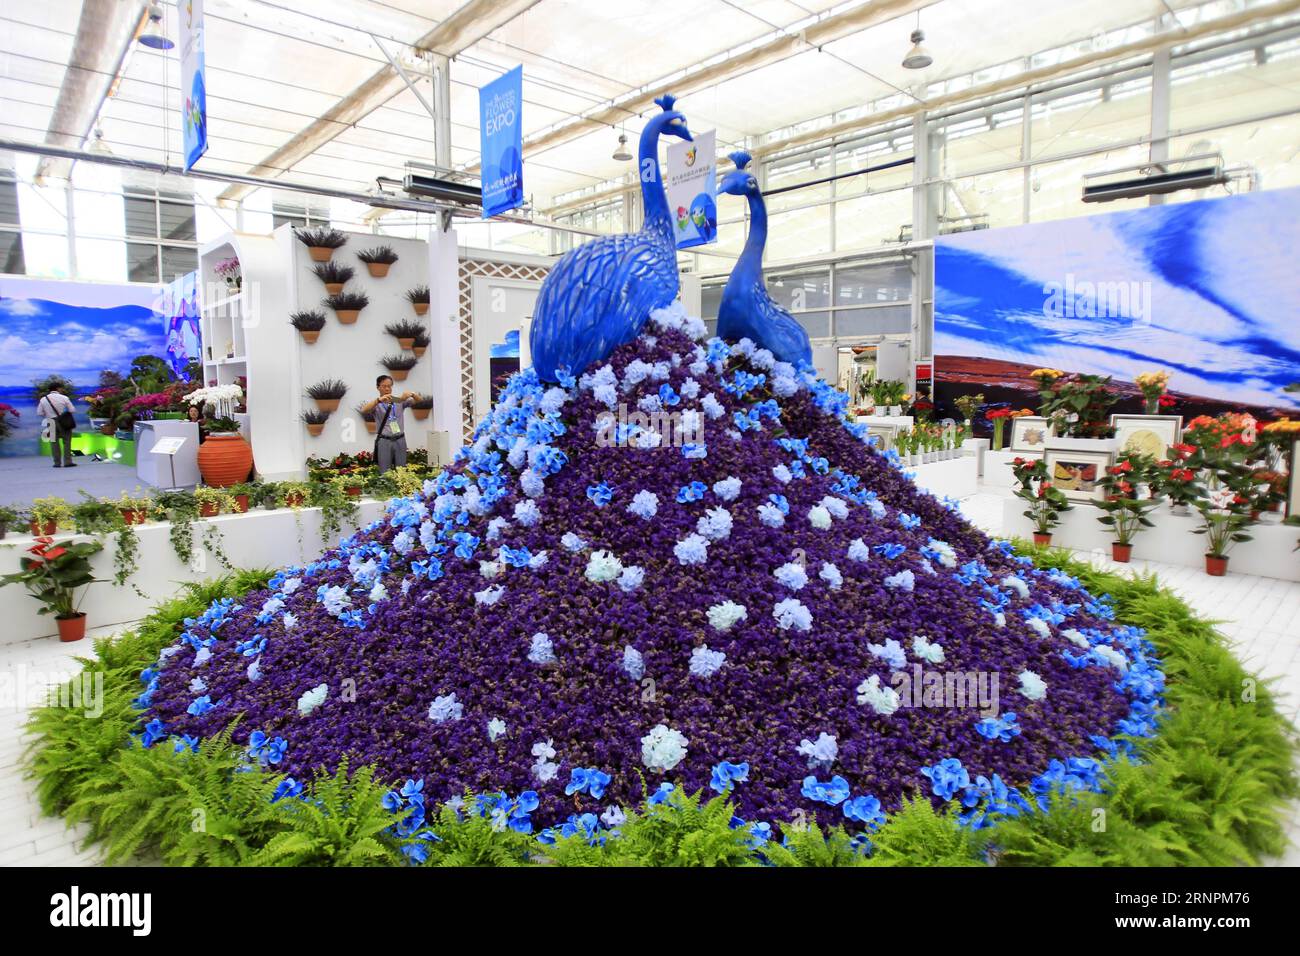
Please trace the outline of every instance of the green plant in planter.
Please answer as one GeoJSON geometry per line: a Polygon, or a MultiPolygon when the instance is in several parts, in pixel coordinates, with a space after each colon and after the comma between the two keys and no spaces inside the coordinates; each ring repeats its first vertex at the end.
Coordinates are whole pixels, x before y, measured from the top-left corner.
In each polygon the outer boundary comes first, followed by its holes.
{"type": "Polygon", "coordinates": [[[1047,385],[1045,405],[1041,413],[1053,421],[1058,435],[1083,438],[1109,438],[1113,431],[1109,423],[1109,410],[1119,399],[1119,395],[1109,390],[1110,376],[1076,374],[1060,375],[1047,385]]]}
{"type": "Polygon", "coordinates": [[[985,400],[982,393],[960,395],[954,402],[965,421],[973,421],[985,400]]]}
{"type": "Polygon", "coordinates": [[[1103,499],[1094,503],[1103,513],[1097,520],[1114,531],[1115,543],[1121,547],[1130,546],[1135,535],[1142,529],[1155,526],[1146,515],[1158,505],[1158,501],[1148,497],[1138,497],[1138,488],[1154,482],[1157,470],[1153,459],[1140,455],[1121,455],[1119,461],[1109,467],[1097,483],[1104,490],[1103,499]]]}
{"type": "Polygon", "coordinates": [[[242,496],[246,497],[248,504],[250,508],[257,504],[262,494],[262,483],[256,479],[252,481],[239,483],[229,488],[228,491],[235,500],[242,496]]]}
{"type": "Polygon", "coordinates": [[[21,584],[42,604],[38,614],[52,614],[59,619],[69,619],[79,616],[77,590],[99,580],[93,577],[89,561],[89,557],[102,550],[103,546],[99,541],[87,541],[63,544],[57,544],[43,538],[27,549],[29,556],[20,560],[20,571],[0,576],[0,585],[21,584]]]}
{"type": "Polygon", "coordinates": [[[34,499],[28,513],[31,521],[41,533],[48,524],[52,522],[57,526],[65,526],[73,520],[73,510],[65,500],[55,495],[34,499]]]}
{"type": "Polygon", "coordinates": [[[313,485],[300,481],[279,482],[275,507],[279,508],[288,507],[296,510],[311,503],[313,492],[313,485]]]}
{"type": "Polygon", "coordinates": [[[108,500],[96,498],[82,490],[83,500],[72,507],[72,518],[75,530],[83,534],[102,534],[114,531],[125,522],[119,510],[108,500]]]}
{"type": "Polygon", "coordinates": [[[3,539],[10,528],[16,528],[23,522],[25,515],[22,511],[4,506],[0,506],[0,539],[3,539]]]}
{"type": "Polygon", "coordinates": [[[1014,494],[1028,504],[1027,510],[1022,513],[1034,523],[1036,535],[1050,535],[1052,530],[1060,521],[1060,514],[1073,508],[1064,494],[1055,487],[1049,479],[1046,464],[1042,458],[1028,459],[1017,457],[1012,464],[1013,474],[1019,485],[1014,494]]]}
{"type": "Polygon", "coordinates": [[[311,486],[312,491],[309,503],[313,506],[321,508],[321,522],[319,531],[322,542],[328,542],[332,536],[341,533],[344,522],[356,526],[360,511],[358,499],[346,493],[346,487],[354,486],[358,479],[342,476],[333,480],[317,482],[311,486]]]}
{"type": "Polygon", "coordinates": [[[188,491],[160,492],[156,498],[157,507],[164,513],[170,523],[169,540],[178,559],[183,563],[189,565],[194,560],[193,524],[198,515],[198,504],[194,494],[188,491]]]}
{"type": "Polygon", "coordinates": [[[241,427],[240,423],[235,419],[228,417],[210,419],[207,423],[207,429],[210,434],[234,434],[239,432],[241,427]]]}

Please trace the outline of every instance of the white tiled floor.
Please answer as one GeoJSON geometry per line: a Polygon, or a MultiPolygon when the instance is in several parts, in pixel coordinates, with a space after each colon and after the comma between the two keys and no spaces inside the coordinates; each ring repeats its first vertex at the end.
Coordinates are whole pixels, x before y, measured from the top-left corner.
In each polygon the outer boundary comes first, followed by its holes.
{"type": "MultiPolygon", "coordinates": [[[[1300,728],[1300,583],[1230,574],[1223,578],[1211,578],[1197,569],[1142,561],[1117,566],[1104,554],[1080,554],[1109,568],[1129,572],[1152,572],[1204,616],[1221,620],[1220,630],[1235,642],[1239,658],[1262,677],[1277,679],[1273,685],[1285,713],[1300,728]]],[[[28,711],[24,701],[7,702],[0,710],[0,865],[93,865],[99,860],[97,849],[79,850],[85,828],[68,829],[61,819],[41,816],[30,782],[22,777],[22,753],[28,741],[21,735],[28,711]]],[[[93,650],[89,639],[69,646],[47,639],[0,647],[0,676],[75,671],[74,656],[89,656],[93,650]]],[[[962,510],[970,520],[993,535],[1001,532],[1002,496],[982,493],[963,500],[962,510]]],[[[1292,803],[1288,831],[1291,843],[1284,856],[1273,864],[1300,866],[1300,800],[1292,803]]]]}

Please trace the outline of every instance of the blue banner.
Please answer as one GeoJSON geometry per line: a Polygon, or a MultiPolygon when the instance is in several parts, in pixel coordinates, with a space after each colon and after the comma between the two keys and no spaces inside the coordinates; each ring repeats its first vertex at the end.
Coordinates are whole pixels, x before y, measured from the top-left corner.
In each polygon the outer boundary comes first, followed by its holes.
{"type": "Polygon", "coordinates": [[[208,148],[206,121],[205,60],[205,44],[202,0],[178,0],[177,4],[181,23],[181,81],[183,98],[183,142],[185,158],[184,169],[188,172],[208,148]]]}
{"type": "Polygon", "coordinates": [[[523,205],[522,162],[522,66],[518,66],[480,89],[481,179],[483,218],[488,218],[523,205]]]}

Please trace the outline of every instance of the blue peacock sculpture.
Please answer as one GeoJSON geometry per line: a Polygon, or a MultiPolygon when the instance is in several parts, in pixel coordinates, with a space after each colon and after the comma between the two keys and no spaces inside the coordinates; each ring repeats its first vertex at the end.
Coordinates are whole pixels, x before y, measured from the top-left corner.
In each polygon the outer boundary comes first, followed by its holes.
{"type": "Polygon", "coordinates": [[[678,295],[679,281],[673,228],[658,161],[658,142],[661,134],[692,140],[683,115],[673,110],[675,97],[666,95],[655,100],[663,108],[645,127],[640,138],[638,164],[643,197],[644,223],[637,233],[601,238],[581,246],[564,255],[549,272],[538,295],[529,342],[533,366],[542,381],[556,381],[556,370],[565,365],[575,376],[592,363],[608,356],[616,347],[635,338],[652,310],[669,305],[678,295]]]}
{"type": "Polygon", "coordinates": [[[772,299],[766,289],[762,271],[762,258],[767,236],[767,216],[765,204],[756,177],[745,168],[752,159],[748,153],[739,151],[729,154],[737,169],[725,177],[720,188],[725,193],[747,197],[751,216],[750,228],[746,243],[724,289],[718,315],[717,335],[730,342],[746,337],[772,352],[778,359],[797,365],[811,365],[811,345],[806,331],[788,312],[772,299]]]}

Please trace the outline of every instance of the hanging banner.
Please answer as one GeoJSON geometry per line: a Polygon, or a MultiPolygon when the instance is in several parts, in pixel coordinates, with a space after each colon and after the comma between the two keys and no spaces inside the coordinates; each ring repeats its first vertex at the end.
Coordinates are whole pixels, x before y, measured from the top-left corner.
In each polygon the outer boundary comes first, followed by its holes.
{"type": "Polygon", "coordinates": [[[177,0],[180,24],[181,60],[181,87],[184,98],[183,109],[183,126],[184,168],[187,173],[207,150],[206,105],[204,62],[203,0],[177,0]]]}
{"type": "Polygon", "coordinates": [[[668,166],[666,190],[669,207],[673,213],[674,231],[677,249],[717,242],[715,130],[695,136],[694,141],[681,141],[670,143],[667,154],[668,166]]]}
{"type": "Polygon", "coordinates": [[[480,89],[481,179],[483,218],[488,218],[523,205],[522,165],[522,66],[518,66],[480,89]]]}

